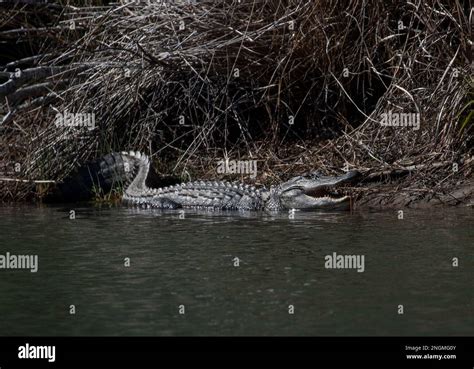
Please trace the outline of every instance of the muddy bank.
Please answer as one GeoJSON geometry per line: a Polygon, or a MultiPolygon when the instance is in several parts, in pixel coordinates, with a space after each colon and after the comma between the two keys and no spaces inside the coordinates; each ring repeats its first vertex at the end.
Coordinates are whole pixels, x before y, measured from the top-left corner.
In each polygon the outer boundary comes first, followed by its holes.
{"type": "MultiPolygon", "coordinates": [[[[397,165],[367,168],[350,167],[359,171],[360,175],[356,182],[340,190],[353,198],[353,208],[363,210],[373,209],[378,210],[411,208],[470,207],[474,206],[474,180],[473,176],[474,158],[465,155],[455,163],[447,162],[424,163],[405,166],[397,165]]],[[[154,189],[196,180],[230,181],[268,187],[279,184],[293,177],[318,170],[325,175],[340,175],[344,171],[332,156],[312,155],[321,150],[321,145],[313,144],[313,149],[298,150],[288,147],[280,147],[280,157],[275,156],[270,150],[266,156],[255,162],[255,172],[232,174],[221,170],[222,159],[219,152],[212,156],[205,156],[203,152],[198,161],[189,162],[184,171],[174,170],[175,162],[157,158],[152,164],[146,184],[154,189]]],[[[120,204],[122,188],[117,187],[100,193],[94,192],[94,184],[100,169],[100,158],[81,166],[63,181],[30,181],[28,185],[29,189],[22,201],[33,202],[89,202],[93,204],[120,204]]],[[[15,190],[22,188],[27,184],[23,180],[11,178],[7,181],[0,179],[0,188],[4,196],[11,201],[18,201],[15,190]]],[[[241,163],[253,161],[247,157],[243,157],[241,163]]]]}
{"type": "Polygon", "coordinates": [[[464,159],[461,167],[448,163],[427,167],[423,165],[418,166],[422,169],[419,173],[398,169],[385,170],[377,173],[367,173],[358,186],[352,189],[355,207],[359,209],[392,209],[413,208],[468,207],[474,206],[474,184],[473,171],[474,157],[468,157],[464,159]]]}
{"type": "Polygon", "coordinates": [[[397,209],[410,208],[419,209],[449,207],[474,207],[474,182],[471,178],[457,183],[456,187],[450,190],[439,191],[427,189],[409,188],[398,188],[399,186],[392,184],[381,184],[372,186],[363,190],[359,189],[354,199],[354,208],[363,210],[370,209],[397,209]]]}

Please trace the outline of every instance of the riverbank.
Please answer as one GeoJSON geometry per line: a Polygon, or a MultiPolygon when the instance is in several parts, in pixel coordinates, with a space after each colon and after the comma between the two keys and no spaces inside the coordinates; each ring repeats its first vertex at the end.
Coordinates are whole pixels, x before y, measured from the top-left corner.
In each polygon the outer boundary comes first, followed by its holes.
{"type": "MultiPolygon", "coordinates": [[[[474,207],[474,183],[473,176],[474,158],[466,156],[461,158],[456,162],[425,162],[409,165],[375,166],[371,168],[358,168],[352,165],[350,169],[358,169],[361,174],[360,179],[351,186],[345,186],[341,191],[353,198],[353,210],[379,210],[411,208],[474,207]]],[[[293,148],[293,150],[284,150],[287,157],[277,158],[272,151],[272,158],[254,160],[244,157],[234,162],[213,156],[199,156],[199,162],[189,162],[185,168],[190,168],[179,175],[172,167],[177,163],[155,160],[152,164],[152,174],[148,183],[153,187],[162,187],[193,180],[224,180],[240,182],[257,186],[268,186],[276,185],[295,176],[315,171],[317,169],[326,174],[341,174],[348,167],[333,169],[323,168],[321,156],[313,156],[310,149],[302,150],[293,148]],[[237,164],[237,173],[222,172],[223,162],[230,169],[237,164]],[[254,171],[245,173],[246,165],[251,162],[255,164],[254,171]],[[244,170],[238,174],[239,168],[244,170]]],[[[35,183],[27,183],[30,188],[22,202],[41,202],[56,186],[55,181],[39,181],[35,183]]],[[[90,202],[97,205],[119,204],[121,196],[119,190],[108,193],[91,193],[90,202]]],[[[11,194],[10,202],[15,200],[15,188],[24,188],[26,184],[10,178],[8,182],[0,179],[0,184],[4,185],[2,194],[8,194],[7,187],[11,194]]]]}

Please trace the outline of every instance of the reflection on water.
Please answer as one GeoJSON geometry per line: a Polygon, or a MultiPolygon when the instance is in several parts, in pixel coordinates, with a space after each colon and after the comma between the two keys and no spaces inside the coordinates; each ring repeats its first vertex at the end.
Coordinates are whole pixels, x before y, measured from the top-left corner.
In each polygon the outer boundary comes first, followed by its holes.
{"type": "Polygon", "coordinates": [[[425,211],[404,210],[404,220],[397,220],[397,212],[373,213],[339,213],[297,212],[293,220],[285,214],[186,212],[183,220],[178,211],[165,212],[122,208],[75,208],[76,220],[69,220],[69,207],[42,208],[32,207],[0,207],[0,254],[38,254],[39,270],[36,274],[23,270],[0,270],[0,335],[474,335],[474,304],[473,215],[470,209],[444,209],[425,211]],[[360,273],[353,269],[325,269],[325,256],[335,252],[339,255],[364,255],[365,271],[360,273]],[[453,267],[453,258],[459,258],[459,267],[453,267]],[[76,315],[70,315],[71,304],[76,308],[76,315]],[[398,314],[402,304],[404,315],[398,314]]]}

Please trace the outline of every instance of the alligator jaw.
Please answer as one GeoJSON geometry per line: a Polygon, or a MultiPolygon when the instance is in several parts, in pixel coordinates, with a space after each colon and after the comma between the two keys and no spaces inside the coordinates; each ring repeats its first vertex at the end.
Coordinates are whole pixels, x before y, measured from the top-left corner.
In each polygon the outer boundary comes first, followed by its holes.
{"type": "Polygon", "coordinates": [[[334,182],[324,185],[316,185],[315,187],[305,188],[302,189],[306,198],[305,202],[308,206],[308,208],[313,208],[336,209],[340,210],[343,209],[350,209],[351,201],[351,197],[342,193],[338,189],[343,185],[351,181],[358,176],[358,172],[350,172],[332,181],[334,182]]]}
{"type": "Polygon", "coordinates": [[[336,186],[330,187],[332,186],[317,186],[317,187],[309,189],[303,189],[305,195],[306,195],[313,198],[329,198],[336,199],[344,197],[348,197],[346,196],[341,196],[338,191],[336,186]]]}
{"type": "Polygon", "coordinates": [[[306,209],[334,209],[341,210],[350,208],[351,198],[352,197],[338,193],[337,189],[343,184],[350,182],[356,178],[360,173],[353,171],[337,177],[323,176],[315,173],[311,175],[296,177],[286,183],[281,185],[280,200],[283,208],[306,209]]]}
{"type": "Polygon", "coordinates": [[[350,209],[351,197],[346,195],[341,197],[335,197],[331,195],[319,196],[317,197],[309,195],[304,194],[300,196],[303,200],[304,206],[299,207],[302,209],[331,209],[335,210],[335,209],[339,210],[350,209]]]}

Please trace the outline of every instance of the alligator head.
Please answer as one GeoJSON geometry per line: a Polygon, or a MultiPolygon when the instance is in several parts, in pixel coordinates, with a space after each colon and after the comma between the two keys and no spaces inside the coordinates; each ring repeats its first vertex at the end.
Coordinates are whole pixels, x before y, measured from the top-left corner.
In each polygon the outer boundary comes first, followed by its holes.
{"type": "Polygon", "coordinates": [[[338,193],[338,187],[343,184],[351,182],[361,174],[357,171],[350,171],[343,175],[339,176],[325,176],[317,172],[306,175],[296,177],[278,186],[274,190],[276,196],[279,200],[281,208],[288,209],[345,209],[350,208],[350,196],[342,195],[338,193]]]}

